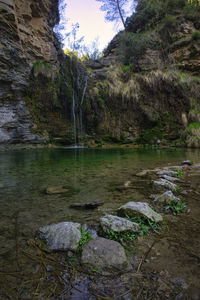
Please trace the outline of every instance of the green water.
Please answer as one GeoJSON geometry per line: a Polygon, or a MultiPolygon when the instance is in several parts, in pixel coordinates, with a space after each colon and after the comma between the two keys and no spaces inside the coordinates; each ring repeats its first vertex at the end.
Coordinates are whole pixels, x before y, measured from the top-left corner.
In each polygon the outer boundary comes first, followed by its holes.
{"type": "MultiPolygon", "coordinates": [[[[13,222],[12,217],[16,211],[19,215],[19,224],[22,231],[25,226],[27,230],[32,231],[42,225],[63,221],[81,221],[82,223],[98,215],[98,209],[96,212],[78,211],[69,208],[69,205],[75,202],[81,202],[104,201],[106,207],[112,208],[114,204],[116,196],[114,192],[114,188],[122,185],[128,180],[134,180],[133,175],[138,171],[142,169],[153,168],[157,166],[165,166],[169,163],[174,164],[180,163],[184,159],[192,159],[198,162],[200,157],[199,151],[173,150],[113,149],[46,149],[44,150],[37,150],[5,152],[0,153],[0,226],[8,226],[13,222]],[[45,195],[45,189],[49,186],[59,186],[61,185],[70,188],[70,192],[65,195],[45,195]]],[[[118,203],[123,203],[124,199],[118,199],[118,203]]]]}
{"type": "MultiPolygon", "coordinates": [[[[6,152],[0,152],[0,299],[34,299],[38,288],[38,279],[42,278],[47,271],[41,267],[41,254],[36,247],[31,244],[38,227],[63,221],[75,221],[83,224],[97,222],[99,217],[107,213],[111,213],[122,204],[130,200],[141,201],[150,201],[148,197],[153,191],[150,178],[143,178],[135,176],[136,172],[146,169],[170,165],[180,165],[182,160],[191,159],[198,163],[200,159],[199,150],[169,149],[161,150],[123,149],[44,149],[42,150],[29,150],[6,152]],[[104,205],[94,210],[77,210],[69,208],[70,204],[77,202],[81,203],[95,201],[103,201],[104,205]],[[48,195],[44,192],[48,186],[63,186],[69,189],[69,193],[57,195],[48,195]],[[131,181],[130,188],[125,188],[124,182],[131,181]],[[31,252],[31,256],[26,255],[31,252]]],[[[195,257],[187,262],[189,245],[195,253],[196,235],[198,225],[196,214],[198,214],[198,204],[195,193],[192,199],[190,191],[190,196],[186,201],[192,213],[183,218],[179,217],[179,223],[169,223],[169,232],[177,234],[174,238],[177,243],[170,254],[173,268],[169,267],[170,276],[180,276],[179,268],[184,266],[181,274],[191,274],[191,270],[196,264],[195,257]],[[179,249],[176,245],[182,243],[182,239],[186,240],[184,246],[186,250],[179,253],[179,249]]],[[[166,267],[165,254],[169,246],[167,242],[163,250],[159,243],[159,250],[162,254],[160,262],[153,265],[153,269],[157,267],[159,271],[166,267]]],[[[52,277],[57,278],[49,273],[40,289],[40,294],[49,295],[49,287],[52,283],[52,277]]],[[[61,294],[66,285],[65,278],[63,284],[59,287],[60,276],[52,288],[58,284],[57,295],[61,294]]],[[[199,275],[186,276],[186,280],[195,284],[199,275]]],[[[83,292],[79,298],[68,298],[68,294],[65,299],[90,299],[83,292]]],[[[62,299],[58,297],[47,298],[39,295],[37,299],[62,299]]],[[[55,254],[55,262],[63,257],[55,254]]],[[[118,283],[114,282],[112,288],[114,291],[118,283]]],[[[193,180],[199,181],[198,177],[194,177],[193,180]]],[[[103,289],[108,285],[102,285],[103,289]]],[[[125,292],[119,289],[119,293],[125,292]]]]}

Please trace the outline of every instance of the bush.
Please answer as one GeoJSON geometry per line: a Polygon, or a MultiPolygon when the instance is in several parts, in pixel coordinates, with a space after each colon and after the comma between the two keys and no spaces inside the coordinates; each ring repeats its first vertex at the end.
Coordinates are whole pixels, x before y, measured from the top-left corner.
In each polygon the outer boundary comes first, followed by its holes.
{"type": "Polygon", "coordinates": [[[127,18],[125,26],[127,31],[136,33],[137,32],[142,32],[156,26],[166,15],[174,15],[185,12],[184,13],[186,16],[189,15],[195,19],[199,17],[200,9],[200,0],[150,0],[152,1],[146,0],[138,0],[138,4],[135,11],[132,16],[127,18]]]}
{"type": "Polygon", "coordinates": [[[124,61],[125,65],[129,66],[132,65],[133,70],[136,71],[140,71],[139,64],[138,66],[138,61],[145,53],[148,47],[149,48],[154,48],[154,50],[157,46],[157,42],[154,41],[151,36],[139,34],[135,34],[127,32],[122,35],[121,35],[120,39],[119,54],[122,54],[124,57],[124,61]]]}

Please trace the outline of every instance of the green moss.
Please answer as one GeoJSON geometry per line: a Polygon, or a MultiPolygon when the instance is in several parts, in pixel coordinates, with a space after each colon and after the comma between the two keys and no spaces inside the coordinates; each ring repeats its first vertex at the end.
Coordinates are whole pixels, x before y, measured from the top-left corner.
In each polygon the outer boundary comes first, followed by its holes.
{"type": "Polygon", "coordinates": [[[200,128],[200,123],[198,122],[194,122],[196,123],[192,123],[188,126],[187,131],[192,131],[194,129],[200,128]]]}

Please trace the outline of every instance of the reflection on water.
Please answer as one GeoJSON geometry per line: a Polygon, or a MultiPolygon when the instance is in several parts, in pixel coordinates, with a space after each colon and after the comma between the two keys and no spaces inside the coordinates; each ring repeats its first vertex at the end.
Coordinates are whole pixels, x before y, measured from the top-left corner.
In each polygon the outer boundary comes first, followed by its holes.
{"type": "MultiPolygon", "coordinates": [[[[199,163],[200,155],[199,150],[170,149],[166,150],[121,149],[48,149],[43,150],[36,150],[9,152],[0,153],[0,270],[7,272],[6,277],[0,272],[0,280],[5,286],[4,293],[15,295],[16,291],[22,296],[18,298],[14,296],[8,299],[31,299],[37,289],[37,280],[35,284],[26,280],[36,272],[36,280],[41,269],[35,270],[37,266],[35,261],[30,263],[32,257],[27,258],[23,251],[31,248],[27,242],[33,237],[37,228],[44,225],[66,221],[74,221],[83,223],[95,221],[106,212],[110,212],[129,200],[144,201],[151,190],[147,179],[134,176],[139,170],[163,166],[180,164],[181,160],[191,159],[199,163]],[[77,202],[91,202],[94,201],[105,202],[104,206],[92,211],[82,211],[69,208],[70,204],[77,202]],[[60,186],[67,187],[69,191],[65,194],[55,195],[46,195],[45,191],[48,186],[60,186]],[[19,269],[18,262],[21,267],[19,277],[10,277],[10,272],[19,269]],[[131,181],[131,188],[126,189],[123,184],[127,181],[131,181]],[[29,289],[33,289],[31,295],[29,289]],[[30,286],[26,287],[28,281],[30,286]]],[[[177,225],[174,239],[180,245],[179,237],[192,240],[191,233],[196,231],[198,225],[195,213],[198,214],[197,203],[193,201],[195,206],[190,202],[190,207],[192,212],[193,222],[187,222],[191,216],[187,216],[182,222],[169,224],[169,229],[177,225]],[[191,223],[191,229],[187,225],[191,223]],[[177,227],[181,223],[181,228],[177,227]]],[[[179,253],[175,247],[172,252],[177,252],[179,257],[184,256],[175,269],[177,255],[174,256],[173,266],[176,274],[188,255],[183,252],[179,253]]],[[[161,262],[157,263],[158,271],[160,266],[164,269],[168,257],[164,260],[163,255],[169,247],[167,240],[161,256],[161,262]]],[[[186,270],[191,270],[191,264],[195,265],[193,261],[188,261],[186,270]]],[[[46,293],[49,294],[49,282],[47,281],[46,293]]],[[[197,237],[193,235],[192,249],[197,237]]],[[[162,252],[160,244],[158,250],[162,252]]],[[[194,246],[192,254],[196,251],[194,246]]],[[[185,245],[190,243],[186,240],[185,245]]],[[[50,283],[53,278],[49,277],[50,283]]],[[[87,294],[85,298],[79,299],[88,299],[87,294]]],[[[35,251],[33,247],[32,256],[35,251]]],[[[53,299],[62,299],[58,297],[53,299]]]]}
{"type": "Polygon", "coordinates": [[[85,218],[94,218],[95,214],[90,212],[78,212],[68,208],[71,203],[78,202],[103,201],[108,205],[113,202],[113,195],[112,186],[122,185],[127,180],[132,180],[131,176],[141,169],[153,167],[170,163],[179,163],[184,159],[192,159],[197,161],[199,158],[199,151],[174,150],[112,149],[52,149],[48,150],[38,150],[7,152],[0,154],[0,226],[8,225],[11,221],[11,216],[17,211],[19,211],[20,226],[24,226],[28,227],[32,230],[41,225],[58,222],[62,220],[68,220],[84,222],[85,218]],[[64,186],[69,188],[69,193],[65,195],[46,195],[44,191],[49,186],[64,186]]]}

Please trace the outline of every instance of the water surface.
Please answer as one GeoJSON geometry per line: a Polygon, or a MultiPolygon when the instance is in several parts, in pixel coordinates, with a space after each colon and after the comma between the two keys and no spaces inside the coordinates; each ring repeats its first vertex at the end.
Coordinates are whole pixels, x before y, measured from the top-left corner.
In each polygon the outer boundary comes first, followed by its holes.
{"type": "MultiPolygon", "coordinates": [[[[62,256],[54,254],[53,261],[48,259],[32,242],[38,227],[63,221],[74,221],[82,223],[92,223],[98,221],[99,217],[106,213],[111,213],[122,204],[130,200],[141,201],[149,201],[148,197],[152,192],[151,179],[138,177],[134,175],[143,169],[153,168],[163,166],[180,164],[182,160],[191,159],[195,162],[200,162],[200,154],[198,150],[171,149],[154,150],[140,149],[45,149],[41,150],[25,150],[0,153],[0,299],[30,299],[88,299],[92,295],[86,285],[85,280],[89,285],[94,283],[96,277],[92,279],[84,278],[82,287],[83,291],[77,296],[76,288],[69,298],[68,287],[71,283],[71,268],[63,278],[59,266],[55,265],[55,270],[49,272],[47,264],[62,260],[62,256]],[[77,210],[69,208],[70,204],[75,203],[93,202],[96,201],[105,202],[103,206],[95,210],[77,210]],[[66,194],[54,195],[48,195],[44,192],[48,186],[63,186],[69,190],[66,194]],[[127,181],[132,182],[127,189],[124,185],[127,181]],[[66,279],[69,274],[69,283],[66,279]]],[[[153,284],[162,280],[163,272],[168,272],[164,279],[169,281],[170,295],[179,293],[179,290],[174,293],[174,285],[170,283],[172,279],[178,277],[179,282],[183,278],[190,286],[198,287],[198,268],[197,264],[198,258],[197,229],[199,225],[198,216],[198,197],[194,190],[190,196],[184,196],[191,214],[170,219],[168,232],[164,236],[165,244],[159,243],[157,252],[153,254],[153,265],[148,272],[148,277],[144,272],[143,282],[148,278],[147,283],[150,284],[149,293],[153,284]],[[175,243],[173,247],[168,240],[168,235],[173,236],[175,243]],[[156,281],[151,274],[158,274],[156,281]],[[166,263],[168,259],[169,254],[171,265],[166,263]],[[182,248],[176,247],[183,242],[182,248]],[[156,273],[151,272],[156,269],[156,273]]],[[[119,279],[123,287],[114,281],[102,283],[97,279],[97,284],[100,284],[99,292],[106,296],[115,291],[116,284],[120,289],[116,293],[123,293],[132,286],[132,281],[128,278],[129,288],[119,279]],[[104,294],[106,287],[111,284],[110,290],[104,294]]],[[[166,291],[162,290],[157,299],[173,299],[166,296],[166,291]]],[[[141,257],[146,250],[148,240],[142,244],[141,257]]],[[[193,177],[192,184],[198,186],[198,177],[193,177]]],[[[136,299],[128,294],[125,299],[136,299]]],[[[185,186],[190,185],[190,180],[185,186]]],[[[91,299],[97,299],[93,295],[91,299]]],[[[191,299],[189,298],[176,298],[180,299],[191,299]]]]}

